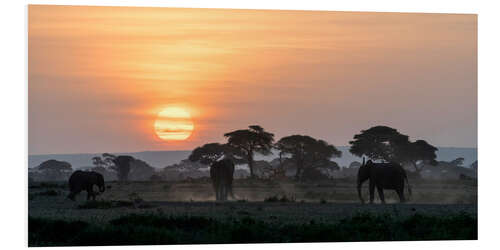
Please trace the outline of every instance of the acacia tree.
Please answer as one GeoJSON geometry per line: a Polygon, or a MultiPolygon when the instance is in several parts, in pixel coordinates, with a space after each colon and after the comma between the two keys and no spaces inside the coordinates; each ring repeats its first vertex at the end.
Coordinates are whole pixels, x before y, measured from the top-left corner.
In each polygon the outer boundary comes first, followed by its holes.
{"type": "Polygon", "coordinates": [[[195,148],[191,153],[188,159],[191,161],[195,162],[199,162],[202,164],[207,165],[211,165],[225,155],[227,150],[227,145],[218,143],[209,143],[199,147],[195,148]]]}
{"type": "Polygon", "coordinates": [[[92,158],[92,164],[99,168],[103,168],[105,167],[105,163],[104,162],[100,156],[97,156],[92,158]]]}
{"type": "Polygon", "coordinates": [[[112,160],[114,164],[111,168],[117,172],[117,174],[118,180],[122,181],[126,181],[128,180],[128,176],[130,172],[131,168],[131,163],[135,160],[132,156],[122,155],[123,156],[118,156],[116,157],[112,160]]]}
{"type": "Polygon", "coordinates": [[[293,135],[291,136],[283,137],[277,142],[275,147],[280,150],[280,152],[286,155],[291,155],[290,159],[295,163],[296,169],[296,178],[300,180],[302,177],[304,172],[310,169],[326,168],[326,169],[339,167],[336,163],[331,161],[331,158],[337,157],[341,157],[341,151],[338,150],[333,146],[322,140],[318,140],[309,136],[299,135],[293,135]]]}
{"type": "Polygon", "coordinates": [[[106,153],[102,153],[102,157],[98,156],[92,158],[92,163],[96,166],[94,170],[110,169],[116,172],[118,180],[123,181],[128,180],[128,177],[131,170],[131,163],[136,160],[136,159],[131,156],[121,155],[123,156],[116,156],[112,154],[106,153]]]}
{"type": "Polygon", "coordinates": [[[409,164],[413,166],[416,172],[419,176],[423,168],[426,164],[435,165],[437,164],[436,158],[436,154],[437,148],[429,144],[424,140],[418,140],[414,142],[408,142],[405,144],[400,146],[399,153],[397,159],[397,161],[403,164],[409,164]]]}
{"type": "Polygon", "coordinates": [[[254,154],[257,153],[264,155],[270,155],[274,140],[274,134],[267,132],[261,127],[257,125],[252,125],[247,129],[233,131],[223,135],[228,139],[227,145],[233,150],[235,156],[241,157],[248,165],[250,172],[251,179],[255,177],[254,172],[254,154]]]}
{"type": "Polygon", "coordinates": [[[361,157],[364,155],[373,160],[382,160],[388,162],[397,162],[401,164],[411,164],[419,175],[426,162],[432,165],[436,165],[436,154],[437,148],[429,144],[423,140],[418,140],[414,142],[409,141],[409,136],[399,133],[396,129],[385,126],[376,126],[366,130],[362,130],[360,134],[356,134],[353,141],[350,141],[351,146],[349,151],[356,156],[361,157]]]}
{"type": "Polygon", "coordinates": [[[39,165],[40,166],[35,167],[35,170],[38,170],[41,175],[41,178],[49,181],[65,179],[71,174],[73,170],[71,164],[67,162],[52,159],[44,162],[39,165]]]}
{"type": "Polygon", "coordinates": [[[478,162],[476,159],[476,161],[472,163],[469,167],[474,170],[477,171],[478,167],[478,162]]]}
{"type": "Polygon", "coordinates": [[[406,145],[408,141],[409,137],[400,133],[395,129],[385,126],[376,126],[366,130],[362,130],[361,133],[354,136],[354,140],[349,142],[351,146],[349,151],[353,154],[360,157],[364,155],[373,160],[395,161],[400,146],[406,145]]]}
{"type": "Polygon", "coordinates": [[[452,164],[454,166],[459,167],[463,167],[463,164],[465,160],[463,157],[458,157],[460,158],[457,158],[451,161],[450,164],[452,164]]]}

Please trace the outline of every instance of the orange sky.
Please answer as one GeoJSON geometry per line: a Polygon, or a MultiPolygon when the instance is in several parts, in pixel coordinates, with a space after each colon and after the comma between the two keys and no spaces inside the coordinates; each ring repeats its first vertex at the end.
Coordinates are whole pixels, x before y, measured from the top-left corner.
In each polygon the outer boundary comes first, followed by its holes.
{"type": "Polygon", "coordinates": [[[190,149],[208,142],[223,142],[223,133],[257,123],[280,137],[296,133],[311,135],[337,145],[346,145],[355,133],[374,125],[382,124],[394,127],[414,138],[424,139],[437,146],[477,146],[477,16],[473,15],[287,11],[108,7],[87,7],[30,5],[28,10],[29,96],[29,153],[129,152],[147,150],[179,150],[190,149]],[[194,133],[186,141],[166,142],[155,136],[154,124],[157,113],[170,104],[184,107],[190,111],[195,125],[194,133]]]}

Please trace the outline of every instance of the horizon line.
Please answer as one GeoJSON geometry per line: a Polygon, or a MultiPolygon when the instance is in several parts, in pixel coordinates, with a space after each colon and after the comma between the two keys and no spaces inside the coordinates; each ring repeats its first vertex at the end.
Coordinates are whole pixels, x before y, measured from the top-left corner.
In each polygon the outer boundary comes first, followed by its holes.
{"type": "MultiPolygon", "coordinates": [[[[40,153],[32,154],[28,153],[28,156],[32,156],[51,155],[81,155],[96,154],[100,155],[104,153],[115,154],[131,154],[136,153],[157,152],[179,152],[192,151],[195,149],[187,149],[183,150],[145,150],[129,152],[97,152],[91,153],[93,152],[73,153],[40,153]]],[[[468,147],[462,146],[436,146],[434,147],[441,148],[450,148],[471,149],[476,149],[477,151],[478,146],[466,146],[468,147]]],[[[343,146],[335,146],[336,148],[345,147],[351,147],[346,145],[341,145],[343,146]]]]}

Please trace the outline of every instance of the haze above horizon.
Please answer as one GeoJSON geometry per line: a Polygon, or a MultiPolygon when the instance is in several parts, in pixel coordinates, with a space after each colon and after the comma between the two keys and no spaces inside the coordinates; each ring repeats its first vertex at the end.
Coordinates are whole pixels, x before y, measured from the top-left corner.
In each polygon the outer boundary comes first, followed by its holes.
{"type": "Polygon", "coordinates": [[[477,15],[459,14],[380,13],[364,12],[300,11],[107,7],[28,5],[28,112],[29,154],[58,154],[90,152],[125,152],[179,150],[191,150],[206,143],[224,141],[223,133],[257,124],[275,134],[276,139],[293,134],[303,134],[327,141],[336,146],[347,145],[354,135],[375,125],[386,125],[397,129],[412,139],[423,139],[436,146],[477,147],[477,15]],[[178,111],[165,114],[159,122],[158,114],[174,106],[178,111]]]}

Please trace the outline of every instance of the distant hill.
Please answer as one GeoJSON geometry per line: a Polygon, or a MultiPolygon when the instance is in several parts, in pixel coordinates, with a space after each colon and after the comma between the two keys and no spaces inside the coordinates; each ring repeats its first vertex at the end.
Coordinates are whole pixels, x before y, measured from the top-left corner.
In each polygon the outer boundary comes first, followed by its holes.
{"type": "MultiPolygon", "coordinates": [[[[162,168],[179,162],[184,159],[187,159],[191,151],[142,151],[144,152],[122,153],[112,153],[118,155],[130,155],[146,162],[156,168],[162,168]]],[[[92,162],[91,159],[101,154],[50,154],[46,155],[28,155],[28,163],[30,168],[35,167],[47,160],[53,159],[68,162],[72,165],[74,169],[91,166],[92,162]]],[[[466,168],[472,163],[477,160],[477,148],[440,147],[437,153],[438,161],[450,161],[459,157],[465,158],[464,165],[466,168]]],[[[341,146],[337,148],[342,152],[342,157],[334,159],[340,166],[348,166],[353,161],[361,161],[361,159],[350,154],[347,146],[341,146]]],[[[269,156],[257,156],[255,160],[265,160],[269,161],[277,157],[277,155],[271,155],[269,156]]]]}

